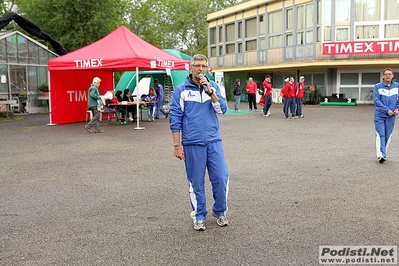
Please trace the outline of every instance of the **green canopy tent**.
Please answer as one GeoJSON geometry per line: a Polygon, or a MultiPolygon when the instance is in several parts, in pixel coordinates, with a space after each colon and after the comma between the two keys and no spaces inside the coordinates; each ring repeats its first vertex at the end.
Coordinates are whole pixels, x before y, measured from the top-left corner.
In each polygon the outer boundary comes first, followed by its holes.
{"type": "MultiPolygon", "coordinates": [[[[171,71],[169,76],[166,71],[162,70],[163,71],[139,71],[138,75],[140,80],[145,77],[151,77],[152,79],[150,87],[154,87],[153,80],[158,79],[162,86],[163,84],[165,97],[164,101],[167,103],[169,102],[174,87],[184,82],[186,78],[189,74],[189,70],[181,70],[177,71],[173,70],[171,71]]],[[[116,86],[115,91],[123,91],[127,88],[135,95],[134,91],[136,87],[136,72],[129,72],[124,72],[116,86]]],[[[180,52],[180,51],[168,49],[163,50],[177,57],[187,60],[191,60],[190,56],[180,52]]],[[[211,80],[215,80],[208,70],[206,76],[211,80]]]]}

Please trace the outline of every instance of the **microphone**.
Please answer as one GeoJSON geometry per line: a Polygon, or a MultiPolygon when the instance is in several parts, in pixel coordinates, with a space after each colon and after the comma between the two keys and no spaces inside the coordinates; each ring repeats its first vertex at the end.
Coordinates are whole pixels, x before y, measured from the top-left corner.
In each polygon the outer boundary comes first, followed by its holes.
{"type": "MultiPolygon", "coordinates": [[[[202,85],[201,83],[201,88],[206,92],[204,93],[208,93],[208,87],[206,85],[202,85]]],[[[204,74],[200,73],[199,75],[199,79],[200,79],[204,78],[204,74]]]]}

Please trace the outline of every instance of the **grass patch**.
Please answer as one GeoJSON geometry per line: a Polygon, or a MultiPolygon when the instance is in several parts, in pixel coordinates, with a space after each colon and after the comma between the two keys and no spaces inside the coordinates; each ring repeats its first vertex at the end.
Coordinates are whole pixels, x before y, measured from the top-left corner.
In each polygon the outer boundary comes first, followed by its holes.
{"type": "Polygon", "coordinates": [[[0,131],[0,135],[12,133],[14,131],[11,130],[7,130],[9,131],[0,131]]]}
{"type": "Polygon", "coordinates": [[[34,129],[40,127],[38,126],[31,126],[27,127],[21,128],[21,130],[29,130],[34,129]]]}

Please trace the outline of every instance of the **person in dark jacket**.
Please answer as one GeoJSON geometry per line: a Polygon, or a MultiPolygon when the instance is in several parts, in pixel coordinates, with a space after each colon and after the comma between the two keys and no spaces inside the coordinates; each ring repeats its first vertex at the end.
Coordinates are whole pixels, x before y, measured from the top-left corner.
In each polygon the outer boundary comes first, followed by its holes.
{"type": "MultiPolygon", "coordinates": [[[[134,121],[134,118],[136,114],[136,105],[131,105],[133,106],[129,106],[127,110],[128,110],[128,112],[127,116],[129,120],[130,121],[134,121]]],[[[129,89],[125,89],[124,92],[123,101],[132,102],[132,97],[131,93],[129,89]]]]}
{"type": "Polygon", "coordinates": [[[102,105],[102,101],[100,97],[99,87],[101,82],[101,79],[97,77],[96,76],[93,80],[91,85],[88,91],[88,110],[91,110],[93,114],[93,118],[83,127],[90,133],[92,133],[91,129],[94,125],[95,129],[94,133],[103,133],[104,131],[100,129],[100,117],[101,113],[100,113],[102,105]]]}
{"type": "Polygon", "coordinates": [[[235,110],[236,112],[240,112],[239,106],[241,97],[241,92],[240,81],[241,80],[237,79],[234,84],[234,92],[233,90],[235,101],[235,110]]]}

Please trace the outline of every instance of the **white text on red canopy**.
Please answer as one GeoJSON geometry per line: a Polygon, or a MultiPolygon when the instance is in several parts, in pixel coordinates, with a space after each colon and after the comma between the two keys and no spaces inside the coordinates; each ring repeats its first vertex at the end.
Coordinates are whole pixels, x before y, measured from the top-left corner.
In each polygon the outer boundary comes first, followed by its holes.
{"type": "MultiPolygon", "coordinates": [[[[92,59],[78,59],[74,60],[76,68],[92,68],[101,67],[103,66],[102,61],[103,59],[94,58],[92,59]]],[[[170,60],[156,59],[157,60],[150,61],[150,64],[151,68],[174,68],[175,64],[173,63],[175,62],[170,60]]]]}
{"type": "Polygon", "coordinates": [[[102,65],[102,59],[98,59],[92,58],[94,59],[79,60],[81,59],[74,60],[75,64],[76,64],[76,68],[90,68],[101,67],[102,65]]]}
{"type": "Polygon", "coordinates": [[[383,41],[375,41],[353,42],[339,42],[323,43],[323,55],[333,55],[354,54],[359,54],[382,53],[390,53],[399,52],[399,40],[385,40],[383,41]]]}

